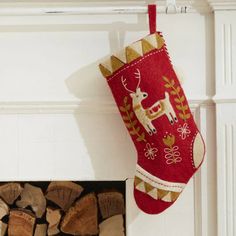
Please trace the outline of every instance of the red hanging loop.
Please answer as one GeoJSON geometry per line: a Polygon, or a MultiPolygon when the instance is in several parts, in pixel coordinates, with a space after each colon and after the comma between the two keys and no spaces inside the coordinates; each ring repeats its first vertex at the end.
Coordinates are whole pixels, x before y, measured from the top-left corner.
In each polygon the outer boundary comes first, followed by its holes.
{"type": "Polygon", "coordinates": [[[148,7],[149,23],[150,34],[152,34],[156,32],[156,4],[149,4],[148,7]]]}

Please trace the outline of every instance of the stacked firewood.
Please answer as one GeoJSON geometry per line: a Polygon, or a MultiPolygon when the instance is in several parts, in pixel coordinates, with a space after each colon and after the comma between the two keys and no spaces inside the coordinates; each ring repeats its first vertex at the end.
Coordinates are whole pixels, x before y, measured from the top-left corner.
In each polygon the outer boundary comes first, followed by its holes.
{"type": "Polygon", "coordinates": [[[8,235],[11,236],[35,236],[58,235],[71,235],[92,236],[96,235],[103,236],[125,236],[124,221],[125,210],[123,193],[113,189],[95,193],[95,191],[85,191],[84,187],[77,183],[68,181],[55,181],[49,183],[45,189],[32,183],[5,183],[0,186],[0,236],[8,235]]]}

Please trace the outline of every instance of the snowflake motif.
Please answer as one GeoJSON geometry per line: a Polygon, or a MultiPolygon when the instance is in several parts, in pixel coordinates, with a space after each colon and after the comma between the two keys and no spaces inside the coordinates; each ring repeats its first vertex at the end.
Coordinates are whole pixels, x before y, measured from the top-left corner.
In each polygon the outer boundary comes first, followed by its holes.
{"type": "MultiPolygon", "coordinates": [[[[149,159],[154,160],[156,156],[156,154],[158,151],[158,149],[154,147],[152,147],[148,142],[146,145],[146,148],[144,148],[145,154],[144,153],[145,157],[147,157],[149,159]]],[[[153,146],[153,143],[152,144],[153,146]]]]}
{"type": "Polygon", "coordinates": [[[165,148],[164,151],[166,153],[165,158],[167,159],[166,162],[168,164],[173,164],[173,163],[175,164],[182,161],[182,158],[180,156],[179,148],[178,146],[174,146],[170,148],[165,148]]]}
{"type": "Polygon", "coordinates": [[[191,132],[189,128],[187,123],[184,123],[182,127],[180,125],[179,128],[176,130],[181,134],[179,135],[183,141],[184,139],[185,141],[186,137],[189,137],[189,135],[191,132]]]}

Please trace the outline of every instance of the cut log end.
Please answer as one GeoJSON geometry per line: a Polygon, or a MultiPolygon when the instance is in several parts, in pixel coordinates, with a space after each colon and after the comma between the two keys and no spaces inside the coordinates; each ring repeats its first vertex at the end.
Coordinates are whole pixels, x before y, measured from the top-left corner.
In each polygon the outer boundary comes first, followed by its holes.
{"type": "Polygon", "coordinates": [[[4,236],[6,234],[7,228],[7,224],[1,221],[0,222],[0,236],[4,236]]]}
{"type": "Polygon", "coordinates": [[[117,192],[106,192],[98,194],[98,199],[100,211],[103,218],[103,219],[108,218],[112,216],[121,214],[122,216],[125,212],[124,201],[123,195],[121,193],[117,192]]]}
{"type": "Polygon", "coordinates": [[[97,208],[97,200],[95,194],[91,193],[86,195],[77,201],[74,206],[71,207],[66,214],[61,224],[61,230],[62,232],[74,235],[95,235],[98,233],[97,208]]]}
{"type": "Polygon", "coordinates": [[[18,198],[21,193],[23,189],[19,183],[8,183],[0,186],[0,196],[7,204],[12,205],[17,198],[18,198]]]}
{"type": "Polygon", "coordinates": [[[36,227],[35,231],[34,236],[46,236],[47,234],[47,225],[45,224],[37,224],[36,227]]]}
{"type": "Polygon", "coordinates": [[[30,211],[22,209],[17,209],[15,210],[11,210],[10,212],[8,230],[8,235],[11,236],[16,236],[20,235],[29,236],[33,236],[33,232],[35,223],[35,216],[30,211]]]}
{"type": "Polygon", "coordinates": [[[123,215],[115,215],[105,220],[101,223],[100,223],[99,227],[100,231],[99,236],[124,236],[124,222],[123,215]]]}
{"type": "Polygon", "coordinates": [[[0,200],[0,219],[1,219],[5,216],[9,214],[9,208],[7,204],[1,199],[0,200]]]}
{"type": "Polygon", "coordinates": [[[76,198],[78,198],[83,190],[83,188],[79,185],[75,183],[66,181],[54,181],[49,184],[47,191],[46,198],[51,201],[58,205],[64,211],[68,210],[71,205],[72,205],[76,198]]]}
{"type": "Polygon", "coordinates": [[[16,204],[19,207],[24,208],[28,206],[31,206],[32,209],[35,213],[37,218],[41,218],[44,213],[46,208],[46,200],[42,191],[41,188],[33,186],[27,183],[26,183],[22,192],[21,193],[21,200],[17,201],[16,204]]]}
{"type": "Polygon", "coordinates": [[[49,224],[48,227],[47,234],[50,235],[55,235],[59,233],[60,232],[59,227],[60,222],[61,218],[61,211],[62,210],[58,209],[47,208],[46,219],[49,224]]]}

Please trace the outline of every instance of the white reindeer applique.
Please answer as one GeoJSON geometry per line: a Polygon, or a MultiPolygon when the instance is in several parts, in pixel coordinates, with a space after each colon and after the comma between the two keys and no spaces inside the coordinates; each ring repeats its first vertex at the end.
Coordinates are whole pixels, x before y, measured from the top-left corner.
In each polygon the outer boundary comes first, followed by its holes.
{"type": "Polygon", "coordinates": [[[166,115],[170,123],[173,124],[178,121],[174,110],[170,102],[168,92],[165,92],[165,98],[160,100],[156,102],[150,107],[145,109],[142,105],[142,101],[148,97],[148,93],[144,92],[142,92],[140,88],[141,76],[139,69],[138,68],[134,74],[136,79],[138,79],[138,83],[135,91],[133,91],[127,88],[127,83],[125,78],[121,77],[121,81],[125,89],[129,92],[132,99],[132,104],[133,110],[137,118],[142,125],[149,134],[150,135],[157,132],[155,128],[152,123],[152,120],[154,120],[164,115],[166,115]]]}

